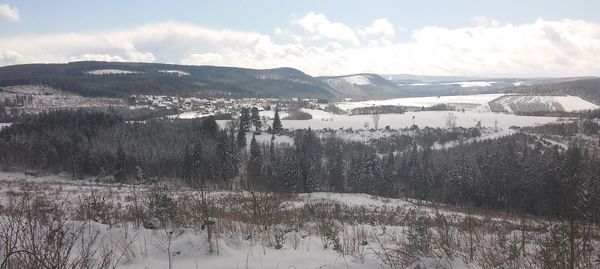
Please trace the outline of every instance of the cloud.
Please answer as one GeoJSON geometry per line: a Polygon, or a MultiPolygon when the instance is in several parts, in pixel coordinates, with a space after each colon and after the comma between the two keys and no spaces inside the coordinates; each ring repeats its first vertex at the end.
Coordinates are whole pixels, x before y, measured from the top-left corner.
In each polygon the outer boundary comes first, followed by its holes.
{"type": "Polygon", "coordinates": [[[20,20],[19,12],[17,8],[12,6],[8,4],[0,4],[0,18],[3,18],[10,21],[16,22],[20,20]]]}
{"type": "Polygon", "coordinates": [[[341,23],[328,20],[324,14],[309,12],[303,17],[295,21],[295,23],[301,26],[305,30],[310,33],[314,35],[315,38],[320,38],[333,39],[333,40],[350,42],[355,45],[359,45],[359,41],[353,29],[341,23]]]}
{"type": "Polygon", "coordinates": [[[377,19],[373,21],[372,25],[363,29],[358,32],[365,35],[380,35],[388,39],[393,38],[395,35],[395,30],[393,25],[385,18],[380,18],[382,19],[377,19]]]}
{"type": "Polygon", "coordinates": [[[262,33],[209,28],[192,24],[169,22],[150,24],[132,28],[99,32],[54,34],[27,36],[0,37],[0,65],[40,62],[61,62],[81,60],[134,61],[233,66],[255,68],[294,67],[313,75],[330,75],[365,72],[382,73],[403,73],[445,75],[521,76],[563,76],[600,75],[600,24],[578,20],[565,19],[556,21],[539,20],[519,25],[510,24],[449,28],[430,26],[412,31],[409,41],[393,41],[391,31],[380,22],[350,31],[356,34],[341,38],[327,38],[321,34],[321,41],[316,43],[309,38],[274,38],[280,35],[297,35],[286,28],[278,29],[272,36],[262,33]],[[378,40],[387,37],[389,42],[363,42],[372,38],[378,40]],[[353,42],[354,38],[363,38],[362,42],[353,42]],[[347,46],[349,42],[356,45],[347,46]]]}

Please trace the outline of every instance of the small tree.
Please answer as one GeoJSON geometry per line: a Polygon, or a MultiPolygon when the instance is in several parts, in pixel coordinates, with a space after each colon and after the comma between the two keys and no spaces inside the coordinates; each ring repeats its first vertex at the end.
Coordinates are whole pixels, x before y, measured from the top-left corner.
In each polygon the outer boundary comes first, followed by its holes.
{"type": "Polygon", "coordinates": [[[453,129],[456,128],[456,122],[457,118],[455,114],[451,112],[449,112],[446,117],[446,125],[449,129],[453,129]]]}

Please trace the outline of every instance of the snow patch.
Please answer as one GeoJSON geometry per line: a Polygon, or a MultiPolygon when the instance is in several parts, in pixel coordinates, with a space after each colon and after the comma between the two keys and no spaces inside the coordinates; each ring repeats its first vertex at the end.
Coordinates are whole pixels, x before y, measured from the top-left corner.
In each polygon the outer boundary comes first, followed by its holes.
{"type": "Polygon", "coordinates": [[[561,105],[565,111],[579,111],[583,110],[596,109],[600,108],[600,106],[585,100],[579,97],[575,96],[553,96],[554,100],[561,104],[561,105]]]}
{"type": "Polygon", "coordinates": [[[86,73],[92,75],[104,75],[123,74],[133,74],[140,73],[142,72],[125,70],[117,69],[100,69],[98,70],[87,71],[86,73]]]}
{"type": "Polygon", "coordinates": [[[342,78],[345,82],[356,85],[368,85],[372,84],[372,83],[369,76],[365,75],[352,75],[354,76],[350,76],[342,77],[342,78]]]}
{"type": "Polygon", "coordinates": [[[491,85],[497,82],[491,81],[462,81],[460,82],[455,82],[441,83],[444,85],[458,85],[462,88],[479,87],[488,87],[493,86],[491,85]]]}
{"type": "Polygon", "coordinates": [[[190,73],[178,70],[159,70],[158,72],[162,73],[175,75],[180,76],[190,76],[190,73]]]}

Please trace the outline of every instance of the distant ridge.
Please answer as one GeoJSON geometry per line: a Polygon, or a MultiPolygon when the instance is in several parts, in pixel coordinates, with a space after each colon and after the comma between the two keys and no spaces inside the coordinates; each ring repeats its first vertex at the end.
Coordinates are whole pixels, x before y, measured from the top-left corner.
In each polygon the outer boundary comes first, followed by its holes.
{"type": "Polygon", "coordinates": [[[29,64],[0,67],[0,86],[6,86],[32,84],[42,84],[54,87],[62,90],[88,96],[124,97],[134,94],[164,94],[188,96],[192,95],[246,97],[303,97],[328,98],[340,95],[337,91],[321,81],[294,68],[254,69],[231,67],[177,65],[170,64],[107,62],[88,61],[62,64],[29,64]]]}

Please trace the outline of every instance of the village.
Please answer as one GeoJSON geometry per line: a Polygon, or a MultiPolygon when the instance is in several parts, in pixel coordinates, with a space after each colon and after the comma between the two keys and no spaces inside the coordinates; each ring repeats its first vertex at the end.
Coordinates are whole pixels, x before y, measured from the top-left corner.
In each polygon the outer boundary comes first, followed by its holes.
{"type": "Polygon", "coordinates": [[[212,114],[216,113],[231,114],[239,112],[241,108],[248,107],[256,107],[260,111],[271,110],[277,107],[281,110],[304,108],[316,108],[329,102],[325,99],[306,99],[292,98],[288,99],[274,98],[242,98],[238,99],[220,98],[207,98],[187,97],[148,95],[131,95],[128,100],[130,110],[131,109],[172,110],[176,109],[181,112],[185,112],[194,111],[201,114],[212,114]]]}

